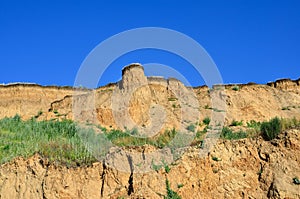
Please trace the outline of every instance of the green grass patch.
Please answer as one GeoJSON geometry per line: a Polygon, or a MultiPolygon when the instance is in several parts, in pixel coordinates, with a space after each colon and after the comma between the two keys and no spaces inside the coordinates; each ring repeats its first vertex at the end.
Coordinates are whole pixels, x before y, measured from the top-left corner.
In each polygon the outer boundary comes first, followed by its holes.
{"type": "Polygon", "coordinates": [[[26,121],[21,120],[20,116],[17,115],[12,118],[5,118],[0,120],[0,163],[8,162],[14,158],[21,156],[26,158],[31,156],[36,153],[38,153],[52,161],[70,166],[75,166],[89,164],[95,161],[95,160],[87,150],[85,146],[81,141],[77,134],[78,128],[74,122],[68,120],[58,121],[37,121],[33,119],[26,121]]]}
{"type": "Polygon", "coordinates": [[[242,126],[243,125],[243,121],[241,121],[233,120],[230,125],[231,126],[242,126]]]}
{"type": "Polygon", "coordinates": [[[260,128],[261,124],[260,122],[256,122],[255,120],[250,120],[252,121],[246,122],[248,128],[256,128],[254,129],[260,128]]]}
{"type": "Polygon", "coordinates": [[[164,166],[161,164],[156,165],[153,160],[152,158],[151,167],[152,169],[156,171],[158,171],[164,166]]]}
{"type": "Polygon", "coordinates": [[[224,139],[234,140],[239,139],[247,138],[247,133],[243,131],[234,132],[228,127],[224,127],[222,130],[220,137],[224,139]]]}
{"type": "Polygon", "coordinates": [[[195,126],[194,124],[189,124],[191,125],[187,126],[187,130],[191,132],[195,132],[196,127],[195,126]]]}
{"type": "Polygon", "coordinates": [[[295,128],[300,128],[300,121],[295,118],[291,119],[287,119],[284,118],[280,119],[280,121],[282,130],[285,130],[295,128]]]}
{"type": "Polygon", "coordinates": [[[166,184],[167,196],[164,196],[164,199],[181,199],[181,198],[178,194],[177,192],[173,191],[170,187],[170,181],[169,183],[168,179],[166,179],[166,184]]]}
{"type": "Polygon", "coordinates": [[[162,161],[162,162],[164,166],[165,172],[168,173],[172,170],[171,169],[165,161],[162,161]]]}
{"type": "Polygon", "coordinates": [[[240,89],[239,86],[234,86],[233,85],[232,90],[237,91],[241,90],[240,89]]]}
{"type": "Polygon", "coordinates": [[[141,137],[131,136],[133,135],[132,131],[126,130],[128,131],[124,131],[112,129],[113,130],[108,131],[104,131],[105,134],[107,139],[111,141],[112,143],[118,146],[123,146],[127,147],[134,146],[142,146],[148,144],[148,145],[152,145],[158,148],[162,148],[166,146],[170,142],[173,140],[177,133],[178,132],[174,129],[170,130],[166,130],[165,132],[153,137],[141,137]]]}
{"type": "Polygon", "coordinates": [[[38,121],[33,118],[30,120],[25,121],[21,120],[20,116],[17,115],[12,118],[5,118],[0,121],[0,164],[21,156],[27,158],[37,153],[49,159],[50,161],[69,166],[88,165],[97,160],[91,155],[87,149],[98,150],[96,155],[101,155],[106,152],[101,144],[101,150],[99,147],[99,143],[104,140],[110,141],[117,146],[141,146],[146,144],[154,146],[158,148],[162,148],[169,144],[173,140],[177,133],[175,129],[165,131],[165,132],[153,137],[146,138],[136,137],[138,133],[137,129],[123,131],[119,130],[110,130],[100,127],[103,133],[104,134],[95,134],[93,127],[96,128],[95,126],[91,126],[91,128],[82,128],[74,122],[67,120],[38,121]],[[81,142],[83,137],[86,139],[85,142],[81,142]]]}

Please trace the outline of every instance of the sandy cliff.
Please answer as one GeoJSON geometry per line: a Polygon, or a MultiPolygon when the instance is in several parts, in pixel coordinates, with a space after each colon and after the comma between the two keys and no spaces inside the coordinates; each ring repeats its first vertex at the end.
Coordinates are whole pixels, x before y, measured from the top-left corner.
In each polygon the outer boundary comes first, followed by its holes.
{"type": "MultiPolygon", "coordinates": [[[[118,114],[114,114],[113,109],[117,106],[121,107],[120,103],[128,108],[128,113],[130,117],[136,125],[146,126],[150,124],[151,115],[150,114],[151,108],[156,105],[163,106],[166,116],[165,127],[175,126],[179,126],[183,105],[181,98],[192,89],[193,94],[186,95],[192,99],[185,99],[182,101],[192,103],[187,106],[198,106],[193,108],[199,110],[200,120],[213,113],[212,94],[216,89],[210,89],[205,86],[193,88],[187,88],[180,82],[175,79],[168,79],[149,77],[145,77],[142,66],[136,65],[132,65],[123,69],[122,75],[122,80],[116,84],[111,84],[94,90],[76,89],[69,87],[54,87],[22,84],[4,85],[0,86],[0,118],[13,116],[17,114],[21,115],[25,120],[38,115],[41,111],[40,119],[63,118],[74,119],[74,110],[72,109],[74,102],[80,107],[87,107],[76,114],[76,119],[82,120],[86,119],[107,127],[123,128],[117,122],[123,118],[118,118],[118,114]],[[122,95],[126,100],[117,98],[122,95]],[[198,98],[197,102],[193,101],[193,97],[198,98]],[[85,115],[87,111],[89,115],[85,115]]],[[[276,116],[287,118],[295,117],[300,119],[300,79],[294,81],[285,79],[263,85],[257,84],[225,85],[225,89],[220,97],[224,102],[223,110],[218,110],[225,113],[227,124],[234,120],[240,120],[247,121],[252,120],[261,121],[269,119],[276,116]]]]}
{"type": "MultiPolygon", "coordinates": [[[[300,186],[293,183],[293,178],[300,175],[300,129],[291,129],[280,134],[278,138],[271,141],[265,141],[260,136],[232,141],[219,139],[216,144],[209,153],[199,156],[199,147],[187,147],[187,152],[167,169],[162,166],[155,171],[142,173],[134,172],[124,172],[111,167],[105,162],[97,162],[92,165],[74,168],[69,168],[51,163],[46,159],[37,154],[29,159],[18,158],[0,166],[0,198],[6,199],[17,198],[156,198],[162,198],[167,194],[166,181],[170,182],[171,189],[175,191],[183,198],[300,198],[300,186]]],[[[26,84],[0,85],[0,118],[9,117],[19,114],[24,120],[34,117],[39,120],[62,119],[71,119],[83,122],[95,123],[108,128],[130,129],[136,127],[150,135],[149,132],[161,132],[165,129],[172,128],[181,129],[192,123],[200,122],[206,117],[213,117],[215,123],[225,121],[225,125],[229,125],[233,120],[246,122],[251,120],[260,121],[268,120],[276,116],[284,118],[295,118],[300,119],[300,79],[296,80],[283,79],[263,85],[254,83],[208,87],[204,86],[193,88],[186,87],[179,81],[175,79],[166,79],[159,77],[145,77],[142,66],[135,64],[122,69],[122,81],[92,90],[80,88],[45,86],[26,84]]],[[[149,145],[134,150],[140,151],[141,158],[155,149],[149,145]]]]}
{"type": "Polygon", "coordinates": [[[37,155],[27,160],[20,158],[0,166],[0,198],[6,199],[17,198],[69,198],[138,198],[162,198],[166,193],[166,178],[170,182],[171,188],[184,198],[295,198],[300,198],[300,186],[293,184],[292,178],[300,174],[300,145],[299,130],[290,130],[280,135],[280,139],[269,142],[260,139],[246,139],[234,141],[219,141],[210,154],[200,158],[196,149],[192,148],[180,159],[170,166],[169,174],[162,168],[157,171],[145,173],[134,173],[132,177],[130,173],[122,172],[111,168],[102,163],[95,163],[90,167],[68,168],[51,164],[44,159],[37,155]],[[217,162],[212,158],[218,158],[217,162]]]}

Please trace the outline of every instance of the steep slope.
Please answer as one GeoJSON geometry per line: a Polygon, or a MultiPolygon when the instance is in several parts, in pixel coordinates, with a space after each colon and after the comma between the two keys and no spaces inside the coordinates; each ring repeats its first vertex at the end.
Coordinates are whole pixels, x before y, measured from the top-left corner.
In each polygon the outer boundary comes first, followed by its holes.
{"type": "Polygon", "coordinates": [[[199,157],[199,151],[194,148],[189,148],[188,152],[178,161],[169,166],[170,171],[163,169],[146,173],[137,173],[131,174],[113,169],[102,163],[94,163],[91,167],[68,168],[51,164],[38,155],[26,160],[18,158],[11,162],[0,166],[0,198],[6,199],[17,198],[91,198],[162,198],[167,194],[166,187],[166,180],[170,181],[171,189],[177,192],[183,198],[300,198],[300,186],[293,184],[293,178],[300,175],[300,143],[299,130],[290,130],[280,135],[279,139],[267,142],[260,138],[231,141],[225,140],[220,140],[212,152],[204,157],[199,157]]]}

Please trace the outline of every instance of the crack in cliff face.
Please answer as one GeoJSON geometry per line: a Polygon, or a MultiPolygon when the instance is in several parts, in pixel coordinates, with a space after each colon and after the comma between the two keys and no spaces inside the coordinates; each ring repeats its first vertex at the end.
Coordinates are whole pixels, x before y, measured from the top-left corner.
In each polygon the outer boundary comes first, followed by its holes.
{"type": "Polygon", "coordinates": [[[133,174],[134,170],[132,158],[130,155],[126,154],[127,158],[130,168],[130,172],[131,172],[129,177],[128,184],[129,184],[127,192],[128,196],[130,196],[133,192],[134,194],[133,179],[133,174]]]}
{"type": "Polygon", "coordinates": [[[107,167],[105,163],[105,162],[104,160],[102,164],[103,166],[103,170],[101,175],[102,183],[101,187],[100,192],[101,197],[103,197],[104,191],[104,186],[106,174],[107,167]]]}
{"type": "Polygon", "coordinates": [[[53,110],[53,105],[58,103],[62,102],[68,98],[74,97],[71,95],[66,95],[66,97],[65,95],[63,99],[56,100],[52,102],[51,101],[50,108],[49,107],[48,112],[52,112],[54,109],[53,110]]]}
{"type": "Polygon", "coordinates": [[[280,195],[280,193],[278,191],[275,183],[274,180],[273,181],[270,186],[268,190],[267,197],[270,198],[281,198],[280,195]]]}
{"type": "Polygon", "coordinates": [[[260,161],[260,170],[258,172],[258,181],[261,182],[262,182],[262,174],[264,171],[264,166],[260,161]]]}

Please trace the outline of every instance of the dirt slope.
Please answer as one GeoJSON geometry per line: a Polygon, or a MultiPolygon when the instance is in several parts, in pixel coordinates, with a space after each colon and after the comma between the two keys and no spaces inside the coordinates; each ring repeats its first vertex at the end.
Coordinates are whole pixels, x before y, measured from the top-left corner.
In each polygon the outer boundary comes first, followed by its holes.
{"type": "Polygon", "coordinates": [[[269,142],[260,139],[246,139],[234,141],[219,141],[210,154],[200,158],[195,148],[191,148],[183,157],[170,167],[170,172],[166,173],[164,168],[148,173],[134,173],[130,182],[130,174],[118,171],[100,163],[96,163],[89,167],[77,168],[67,168],[50,164],[38,155],[26,160],[19,158],[0,167],[0,198],[6,199],[17,198],[96,198],[162,198],[166,193],[166,178],[170,182],[171,188],[184,198],[300,198],[300,186],[293,184],[293,177],[300,175],[300,147],[299,130],[291,130],[280,135],[280,139],[269,142]],[[217,157],[219,161],[214,161],[212,157],[217,157]]]}

